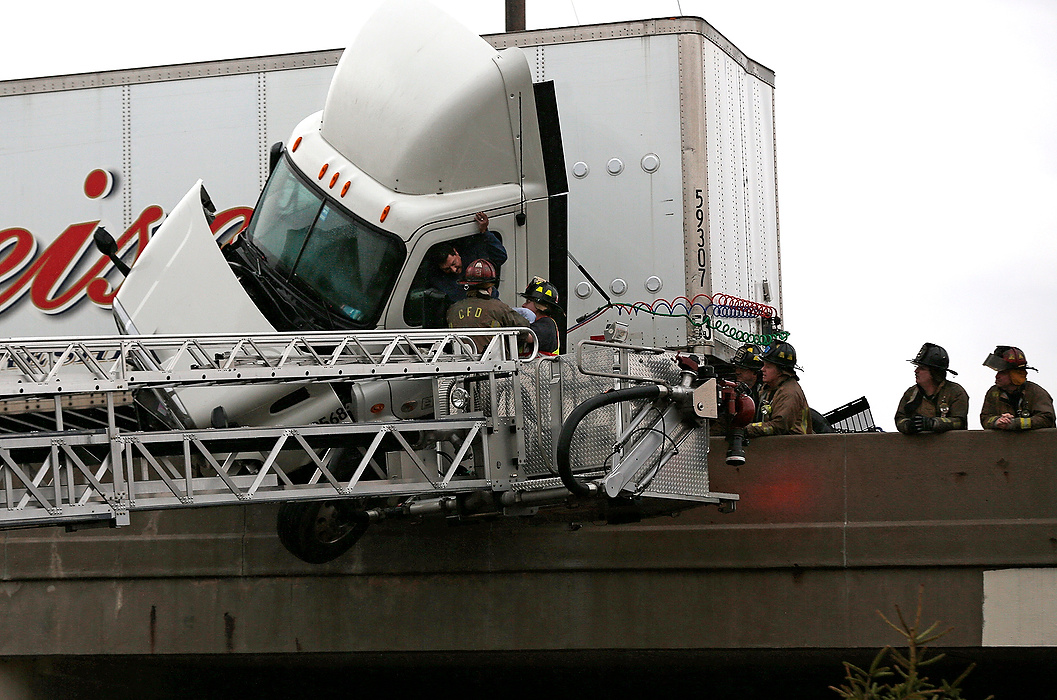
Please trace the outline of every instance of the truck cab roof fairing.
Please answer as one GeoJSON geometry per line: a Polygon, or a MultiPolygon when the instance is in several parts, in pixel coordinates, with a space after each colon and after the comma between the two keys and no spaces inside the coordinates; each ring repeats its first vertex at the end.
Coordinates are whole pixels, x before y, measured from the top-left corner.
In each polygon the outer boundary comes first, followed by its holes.
{"type": "Polygon", "coordinates": [[[527,61],[520,49],[495,50],[488,43],[433,6],[418,0],[397,0],[385,5],[369,20],[340,60],[325,104],[321,134],[325,140],[377,181],[394,191],[412,194],[448,192],[521,181],[519,133],[523,139],[525,187],[540,183],[541,190],[528,195],[546,195],[531,76],[527,61]]]}

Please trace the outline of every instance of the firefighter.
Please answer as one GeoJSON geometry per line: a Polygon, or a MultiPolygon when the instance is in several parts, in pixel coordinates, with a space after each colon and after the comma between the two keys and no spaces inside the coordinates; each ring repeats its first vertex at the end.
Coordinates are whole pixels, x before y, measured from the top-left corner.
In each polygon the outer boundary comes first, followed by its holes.
{"type": "Polygon", "coordinates": [[[1025,355],[1019,348],[999,345],[984,361],[983,365],[996,371],[995,385],[990,388],[984,398],[980,419],[983,428],[1001,430],[1025,430],[1055,427],[1055,418],[1053,401],[1049,393],[1039,385],[1027,380],[1027,369],[1036,369],[1028,365],[1025,355]]]}
{"type": "Polygon", "coordinates": [[[967,429],[969,401],[967,393],[961,385],[947,379],[948,372],[956,376],[956,372],[949,369],[949,356],[943,347],[925,342],[914,358],[908,361],[915,365],[915,384],[906,390],[899,403],[895,417],[895,423],[898,430],[904,434],[933,433],[967,429]]]}
{"type": "Polygon", "coordinates": [[[731,362],[733,366],[736,380],[746,386],[749,390],[749,394],[757,407],[757,417],[759,414],[759,408],[761,404],[760,396],[763,385],[762,375],[763,363],[761,356],[764,351],[760,346],[752,344],[744,344],[736,351],[731,362]]]}
{"type": "Polygon", "coordinates": [[[559,328],[556,318],[560,319],[564,317],[564,313],[558,304],[559,300],[557,288],[541,277],[536,276],[531,280],[524,293],[520,295],[526,300],[522,307],[530,312],[530,327],[535,333],[539,343],[538,352],[542,354],[555,355],[560,354],[559,328]]]}
{"type": "MultiPolygon", "coordinates": [[[[477,328],[528,327],[529,321],[505,303],[493,297],[493,291],[499,281],[495,266],[487,259],[477,259],[467,266],[459,282],[465,290],[465,298],[456,302],[448,309],[447,318],[449,328],[477,328]]],[[[479,352],[483,351],[491,338],[485,337],[475,337],[474,341],[479,352]]]]}
{"type": "Polygon", "coordinates": [[[795,350],[791,344],[784,342],[775,342],[761,357],[763,365],[761,375],[765,387],[762,392],[758,421],[748,425],[744,431],[747,438],[788,434],[813,434],[810,408],[799,383],[795,350]]]}
{"type": "MultiPolygon", "coordinates": [[[[754,421],[759,421],[761,402],[760,394],[763,387],[763,381],[761,375],[763,364],[761,357],[764,351],[760,345],[746,344],[738,348],[731,361],[734,371],[736,381],[745,386],[747,390],[745,394],[751,398],[755,407],[754,421]]],[[[731,421],[733,417],[725,411],[721,411],[717,424],[717,433],[725,434],[731,440],[731,421]]]]}

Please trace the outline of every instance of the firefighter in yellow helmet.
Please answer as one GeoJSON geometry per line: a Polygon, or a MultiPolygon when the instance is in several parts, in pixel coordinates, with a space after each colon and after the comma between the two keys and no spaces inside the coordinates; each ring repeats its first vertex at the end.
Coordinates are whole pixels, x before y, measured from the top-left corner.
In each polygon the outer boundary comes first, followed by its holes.
{"type": "Polygon", "coordinates": [[[542,354],[555,355],[560,352],[560,331],[557,320],[564,318],[564,313],[560,306],[557,288],[541,277],[535,276],[530,282],[522,296],[526,300],[522,308],[529,312],[530,327],[534,332],[539,343],[538,352],[542,354]]]}
{"type": "Polygon", "coordinates": [[[785,342],[775,342],[762,356],[762,377],[765,387],[762,393],[758,421],[748,425],[745,430],[746,438],[788,434],[813,434],[810,409],[796,373],[796,353],[792,345],[785,342]]]}
{"type": "Polygon", "coordinates": [[[757,408],[757,415],[761,404],[761,393],[763,389],[762,370],[764,365],[761,357],[765,351],[758,345],[752,344],[743,344],[735,353],[731,361],[737,381],[745,385],[749,390],[749,394],[757,408]]]}
{"type": "Polygon", "coordinates": [[[998,346],[984,361],[983,365],[996,371],[995,385],[991,387],[985,396],[980,416],[982,428],[1001,430],[1024,430],[1055,427],[1055,415],[1052,397],[1044,388],[1027,380],[1027,369],[1036,370],[1028,365],[1024,353],[1018,348],[1010,346],[998,346]]]}
{"type": "Polygon", "coordinates": [[[899,403],[895,417],[895,423],[898,430],[907,435],[966,429],[969,406],[969,397],[962,386],[947,379],[947,373],[958,374],[949,368],[949,357],[945,349],[932,343],[925,343],[914,358],[908,361],[915,365],[915,385],[906,390],[899,403]]]}

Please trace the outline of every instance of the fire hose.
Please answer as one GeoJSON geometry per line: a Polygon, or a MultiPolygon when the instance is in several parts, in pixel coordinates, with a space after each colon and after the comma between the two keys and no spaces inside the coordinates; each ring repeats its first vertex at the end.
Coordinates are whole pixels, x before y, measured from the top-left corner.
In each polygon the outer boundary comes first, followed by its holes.
{"type": "Polygon", "coordinates": [[[653,400],[671,392],[668,387],[657,384],[651,384],[606,392],[590,398],[576,406],[564,423],[557,442],[556,465],[563,485],[575,495],[583,497],[591,496],[596,493],[597,487],[580,481],[573,472],[570,457],[572,438],[581,421],[589,414],[598,409],[617,403],[642,399],[653,400]]]}

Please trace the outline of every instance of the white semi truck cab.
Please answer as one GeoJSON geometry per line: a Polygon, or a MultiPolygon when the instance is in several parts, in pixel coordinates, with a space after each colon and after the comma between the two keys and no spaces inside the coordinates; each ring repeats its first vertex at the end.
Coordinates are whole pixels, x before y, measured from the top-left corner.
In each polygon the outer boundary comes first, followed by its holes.
{"type": "MultiPolygon", "coordinates": [[[[271,328],[278,331],[390,329],[444,325],[442,311],[430,306],[429,282],[436,269],[428,254],[432,247],[476,234],[475,212],[484,211],[507,252],[509,263],[502,268],[501,295],[512,304],[532,275],[549,276],[549,198],[565,194],[564,170],[552,92],[542,91],[553,150],[544,152],[536,93],[525,54],[515,47],[499,51],[427,3],[405,1],[388,4],[366,24],[337,67],[323,110],[304,119],[294,130],[286,146],[274,150],[271,173],[247,229],[224,250],[233,273],[271,328]],[[544,157],[553,158],[549,171],[544,157]]],[[[166,257],[165,269],[179,267],[188,247],[157,244],[158,239],[209,235],[205,215],[175,230],[164,224],[123,285],[116,304],[127,323],[143,330],[143,317],[151,316],[150,332],[189,332],[200,315],[192,303],[187,320],[158,287],[158,269],[148,269],[155,253],[166,257]]],[[[223,301],[213,294],[218,269],[209,268],[209,276],[184,285],[226,305],[240,292],[228,284],[223,301]]],[[[226,331],[237,330],[241,315],[222,320],[226,331]]],[[[181,206],[199,210],[201,196],[190,196],[181,206]]],[[[194,276],[203,251],[197,249],[196,260],[183,271],[194,276]]]]}

